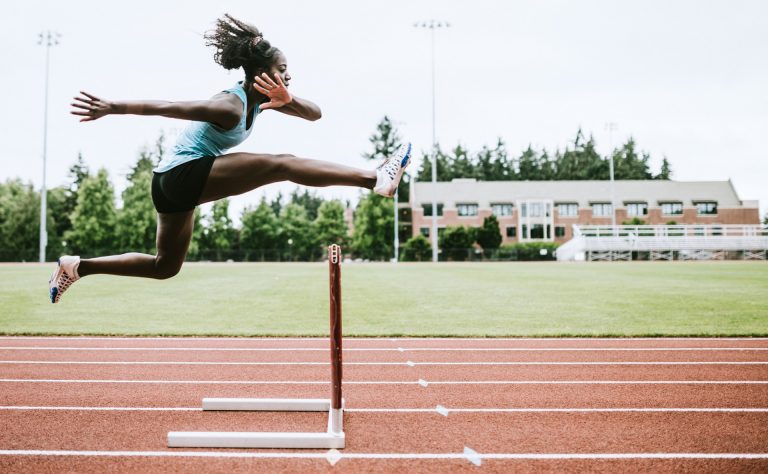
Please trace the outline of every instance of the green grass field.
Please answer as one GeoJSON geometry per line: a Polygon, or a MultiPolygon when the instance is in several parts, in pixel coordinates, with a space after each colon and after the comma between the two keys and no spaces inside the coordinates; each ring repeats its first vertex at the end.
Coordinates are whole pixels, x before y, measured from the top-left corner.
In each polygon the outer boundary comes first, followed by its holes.
{"type": "MultiPolygon", "coordinates": [[[[345,264],[341,270],[345,335],[398,336],[738,336],[768,336],[768,265],[764,262],[659,262],[563,264],[545,261],[541,263],[390,264],[345,264]]],[[[328,264],[188,263],[176,278],[161,281],[93,275],[76,283],[56,306],[47,301],[47,279],[54,264],[0,264],[0,334],[226,335],[328,335],[328,264]]]]}

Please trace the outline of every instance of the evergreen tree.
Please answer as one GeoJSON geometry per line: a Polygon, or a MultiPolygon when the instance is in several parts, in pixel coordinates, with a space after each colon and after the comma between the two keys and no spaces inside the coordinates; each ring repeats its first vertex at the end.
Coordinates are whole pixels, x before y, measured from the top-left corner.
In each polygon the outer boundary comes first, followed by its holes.
{"type": "Polygon", "coordinates": [[[271,201],[270,202],[270,206],[273,211],[273,212],[276,217],[279,216],[283,205],[282,200],[283,202],[283,196],[281,192],[278,192],[277,196],[271,201]]]}
{"type": "Polygon", "coordinates": [[[229,210],[229,199],[222,199],[213,203],[210,214],[203,217],[204,228],[202,232],[201,246],[218,260],[231,257],[233,252],[236,248],[237,242],[237,233],[228,214],[229,210]]]}
{"type": "Polygon", "coordinates": [[[279,237],[284,249],[284,253],[283,258],[293,261],[298,261],[313,260],[319,257],[317,250],[317,243],[313,232],[312,223],[307,216],[307,212],[305,208],[295,203],[290,203],[282,208],[279,220],[280,230],[279,237]]]}
{"type": "Polygon", "coordinates": [[[302,207],[306,210],[308,220],[312,221],[317,218],[319,208],[323,202],[323,199],[313,192],[311,193],[305,187],[303,193],[299,191],[301,189],[297,187],[291,194],[290,202],[298,205],[302,207]]]}
{"type": "Polygon", "coordinates": [[[671,165],[665,156],[662,161],[660,172],[655,179],[664,180],[670,180],[672,175],[671,165]]]}
{"type": "Polygon", "coordinates": [[[406,241],[404,245],[400,256],[402,261],[430,261],[432,253],[430,241],[425,237],[423,235],[419,234],[406,241]]]}
{"type": "Polygon", "coordinates": [[[359,202],[354,214],[354,229],[352,239],[352,246],[355,253],[362,258],[374,260],[389,260],[393,253],[394,224],[393,201],[373,193],[367,193],[359,202]]]}
{"type": "Polygon", "coordinates": [[[344,248],[348,241],[348,227],[344,217],[345,209],[342,203],[336,199],[331,201],[326,201],[320,206],[318,216],[314,223],[314,229],[317,240],[322,250],[330,244],[337,244],[344,248]]]}
{"type": "Polygon", "coordinates": [[[65,188],[64,200],[61,206],[57,206],[55,217],[56,225],[55,230],[56,234],[61,238],[72,228],[72,215],[77,205],[78,197],[78,192],[81,187],[83,182],[90,174],[89,169],[83,158],[82,153],[78,153],[77,160],[69,169],[68,177],[71,183],[65,188]]]}
{"type": "Polygon", "coordinates": [[[363,157],[369,160],[382,161],[388,157],[393,155],[401,143],[401,139],[397,130],[390,119],[385,115],[377,126],[376,131],[368,140],[373,146],[373,151],[369,153],[364,153],[363,157]]]}
{"type": "Polygon", "coordinates": [[[518,175],[521,180],[535,180],[539,179],[538,158],[535,152],[529,144],[527,149],[522,153],[518,161],[518,175]]]}
{"type": "Polygon", "coordinates": [[[47,230],[48,236],[46,250],[46,261],[50,261],[58,259],[58,257],[69,253],[64,245],[63,236],[65,232],[71,228],[70,213],[72,211],[66,208],[66,204],[68,189],[63,186],[47,189],[47,230]]]}
{"type": "Polygon", "coordinates": [[[476,231],[477,243],[485,250],[494,250],[499,248],[502,238],[498,221],[495,215],[491,215],[484,218],[482,227],[478,228],[476,231]]]}
{"type": "Polygon", "coordinates": [[[144,150],[140,155],[136,163],[127,176],[128,186],[122,193],[123,207],[117,214],[117,232],[121,249],[128,251],[137,251],[145,253],[151,253],[155,247],[156,231],[156,212],[151,197],[152,170],[154,166],[152,154],[144,150]]]}
{"type": "Polygon", "coordinates": [[[652,179],[653,177],[649,170],[648,161],[650,157],[644,153],[641,158],[637,153],[634,139],[630,137],[620,150],[615,150],[613,155],[614,163],[614,179],[619,180],[639,180],[652,179]]]}
{"type": "MultiPolygon", "coordinates": [[[[437,167],[437,181],[441,182],[446,181],[450,181],[454,178],[449,157],[438,147],[436,151],[437,167]]],[[[432,180],[432,155],[424,153],[421,161],[421,165],[417,173],[416,181],[429,182],[432,180]]]]}
{"type": "Polygon", "coordinates": [[[241,219],[242,225],[240,237],[240,247],[245,253],[245,260],[257,259],[260,260],[278,260],[280,247],[278,237],[279,230],[277,218],[265,197],[262,197],[259,205],[255,208],[249,207],[244,210],[241,219]]]}
{"type": "Polygon", "coordinates": [[[101,168],[96,175],[86,177],[77,191],[77,204],[72,214],[72,229],[65,234],[64,238],[69,249],[75,253],[83,256],[90,255],[101,255],[114,253],[117,242],[115,238],[116,211],[114,200],[114,191],[106,169],[101,168]]]}
{"type": "Polygon", "coordinates": [[[475,177],[476,173],[474,164],[471,159],[468,150],[460,145],[457,145],[452,151],[452,156],[449,157],[449,171],[451,178],[449,179],[460,178],[470,178],[475,177]]]}
{"type": "Polygon", "coordinates": [[[19,178],[0,183],[0,261],[36,261],[39,256],[39,237],[40,195],[34,189],[31,183],[25,184],[19,178]]]}

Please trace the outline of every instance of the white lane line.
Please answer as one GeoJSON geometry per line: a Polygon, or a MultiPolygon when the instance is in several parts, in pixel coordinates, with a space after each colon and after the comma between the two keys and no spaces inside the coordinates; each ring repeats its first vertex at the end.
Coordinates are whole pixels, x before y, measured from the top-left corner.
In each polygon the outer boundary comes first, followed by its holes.
{"type": "MultiPolygon", "coordinates": [[[[56,450],[0,450],[0,456],[71,456],[94,457],[158,457],[240,458],[277,459],[312,459],[327,460],[328,452],[231,452],[179,451],[175,450],[161,451],[78,451],[56,450]]],[[[679,453],[670,452],[666,453],[481,453],[476,453],[481,460],[624,460],[647,459],[689,459],[693,460],[718,459],[740,460],[745,459],[768,459],[768,453],[679,453]]],[[[348,459],[418,460],[467,460],[466,453],[356,453],[338,451],[338,460],[348,459]]]]}
{"type": "Polygon", "coordinates": [[[466,459],[473,464],[477,466],[480,466],[482,462],[482,456],[471,448],[465,446],[463,454],[466,459]]]}
{"type": "MultiPolygon", "coordinates": [[[[428,385],[598,385],[602,384],[613,385],[726,385],[761,385],[768,384],[768,381],[754,380],[714,380],[710,381],[692,380],[560,380],[556,381],[546,380],[537,381],[529,380],[481,380],[479,381],[429,381],[428,385]]],[[[2,378],[0,383],[48,383],[117,384],[175,384],[198,385],[328,385],[329,381],[288,381],[264,380],[260,381],[246,380],[241,381],[235,380],[146,380],[112,379],[40,379],[2,378]]],[[[421,379],[417,381],[344,381],[343,385],[415,385],[426,386],[427,382],[421,379]]]]}
{"type": "MultiPolygon", "coordinates": [[[[438,413],[446,417],[450,413],[768,413],[768,408],[447,408],[438,404],[435,408],[345,408],[344,411],[350,413],[438,413]]],[[[176,412],[202,412],[202,407],[120,407],[98,406],[0,406],[0,411],[104,411],[163,412],[167,411],[176,412]]]]}
{"type": "MultiPolygon", "coordinates": [[[[637,362],[633,361],[613,362],[499,362],[492,361],[481,362],[408,362],[343,362],[344,366],[445,366],[557,366],[564,365],[568,366],[595,365],[727,365],[768,365],[768,361],[696,361],[692,362],[682,361],[671,361],[637,362]]],[[[293,362],[289,361],[273,362],[225,362],[171,361],[66,361],[0,360],[0,364],[62,365],[199,365],[204,366],[208,365],[217,366],[270,366],[274,365],[303,366],[329,366],[330,362],[293,362]]]]}
{"type": "MultiPolygon", "coordinates": [[[[673,341],[767,341],[768,337],[626,337],[604,337],[600,338],[586,337],[571,337],[561,338],[556,336],[535,338],[525,337],[403,337],[399,338],[375,337],[357,337],[347,336],[344,340],[349,342],[360,341],[387,341],[391,342],[404,341],[549,341],[556,340],[579,341],[654,341],[658,340],[673,341]]],[[[181,337],[149,336],[122,337],[100,336],[20,336],[6,335],[0,336],[0,340],[87,340],[110,341],[116,340],[127,341],[143,340],[160,341],[170,340],[179,341],[204,341],[209,340],[224,341],[328,341],[328,336],[286,337],[242,337],[238,336],[218,337],[194,336],[181,337]]]]}
{"type": "MultiPolygon", "coordinates": [[[[421,347],[419,348],[344,348],[343,352],[482,352],[593,352],[616,351],[652,351],[656,352],[661,351],[768,351],[768,347],[674,347],[652,348],[624,348],[620,347],[592,348],[561,348],[557,347],[539,348],[465,348],[439,348],[421,347]]],[[[182,347],[71,347],[49,346],[0,346],[0,350],[55,351],[204,351],[227,352],[314,352],[318,351],[327,352],[328,348],[287,347],[264,348],[226,348],[182,347]]]]}

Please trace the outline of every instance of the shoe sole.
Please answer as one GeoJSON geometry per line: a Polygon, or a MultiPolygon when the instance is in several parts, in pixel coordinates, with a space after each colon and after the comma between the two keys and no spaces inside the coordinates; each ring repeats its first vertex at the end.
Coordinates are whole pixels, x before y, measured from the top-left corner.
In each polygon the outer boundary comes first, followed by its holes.
{"type": "Polygon", "coordinates": [[[400,165],[401,166],[397,173],[395,178],[395,182],[397,183],[392,191],[387,197],[394,197],[395,192],[398,187],[405,169],[410,163],[411,159],[411,148],[412,146],[409,142],[408,149],[406,153],[402,159],[400,165]]]}
{"type": "Polygon", "coordinates": [[[57,262],[57,269],[53,273],[49,281],[49,295],[52,305],[58,302],[59,291],[57,286],[53,282],[57,282],[62,270],[60,259],[57,262]]]}

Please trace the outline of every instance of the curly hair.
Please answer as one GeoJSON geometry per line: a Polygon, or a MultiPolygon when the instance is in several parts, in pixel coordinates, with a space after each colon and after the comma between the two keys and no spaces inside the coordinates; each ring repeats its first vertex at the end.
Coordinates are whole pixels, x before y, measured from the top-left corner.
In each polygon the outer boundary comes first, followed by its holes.
{"type": "Polygon", "coordinates": [[[250,82],[254,76],[260,71],[268,70],[273,64],[279,50],[263,37],[262,33],[254,26],[237,19],[226,13],[222,18],[217,19],[215,30],[210,31],[205,34],[206,46],[213,46],[216,50],[214,56],[214,60],[223,67],[228,70],[240,68],[244,69],[246,76],[246,82],[250,82]]]}

